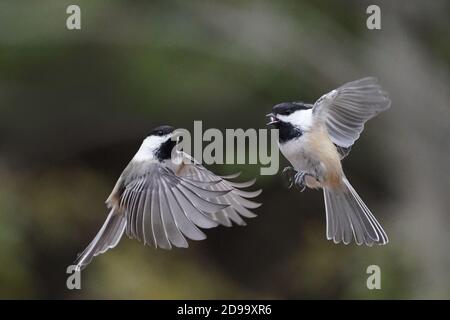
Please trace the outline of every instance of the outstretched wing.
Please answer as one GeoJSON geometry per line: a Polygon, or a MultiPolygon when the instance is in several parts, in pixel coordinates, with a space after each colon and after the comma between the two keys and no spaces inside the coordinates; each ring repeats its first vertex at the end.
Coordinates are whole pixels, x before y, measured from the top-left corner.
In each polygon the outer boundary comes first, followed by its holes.
{"type": "Polygon", "coordinates": [[[364,128],[365,122],[390,107],[391,101],[386,93],[377,82],[377,78],[369,77],[347,83],[324,96],[316,102],[313,108],[313,113],[324,119],[328,132],[333,143],[342,148],[350,148],[359,137],[364,128]]]}
{"type": "Polygon", "coordinates": [[[219,177],[183,153],[183,157],[188,160],[186,164],[180,166],[175,172],[168,168],[158,165],[150,170],[143,176],[134,180],[128,184],[121,198],[121,205],[126,209],[128,221],[126,231],[129,236],[140,240],[147,244],[151,244],[166,249],[170,249],[172,245],[178,247],[188,247],[185,237],[194,240],[201,240],[207,237],[198,228],[211,228],[220,225],[231,226],[233,222],[240,225],[246,225],[241,216],[249,218],[257,216],[248,209],[254,209],[262,205],[246,199],[258,196],[261,190],[251,192],[240,190],[254,184],[255,180],[240,183],[227,181],[238,176],[219,177]]]}
{"type": "Polygon", "coordinates": [[[229,192],[229,190],[212,191],[206,188],[204,183],[200,183],[189,178],[176,175],[172,170],[162,165],[153,163],[148,165],[143,174],[130,181],[125,187],[120,200],[120,208],[124,210],[127,221],[126,232],[130,238],[136,238],[146,244],[165,249],[169,249],[173,247],[189,247],[186,238],[199,241],[207,237],[199,228],[211,228],[217,226],[218,222],[214,220],[213,214],[229,206],[212,200],[229,192]]]}
{"type": "Polygon", "coordinates": [[[240,225],[246,225],[241,215],[248,218],[256,216],[249,209],[257,208],[261,204],[245,199],[255,197],[260,194],[261,190],[251,192],[239,190],[253,185],[254,180],[242,183],[232,182],[225,180],[235,178],[238,174],[221,178],[197,163],[183,165],[184,169],[175,172],[159,163],[142,163],[138,173],[131,180],[125,181],[120,179],[107,203],[110,205],[115,202],[106,221],[96,236],[84,251],[78,257],[76,262],[78,269],[82,269],[96,256],[117,245],[124,232],[131,238],[135,238],[147,245],[168,249],[174,247],[189,247],[186,238],[194,240],[202,240],[207,237],[199,228],[211,228],[220,224],[231,227],[232,221],[240,225]]]}
{"type": "Polygon", "coordinates": [[[262,190],[249,191],[241,190],[251,186],[255,183],[256,179],[254,179],[244,182],[235,182],[228,180],[236,178],[241,174],[238,173],[226,176],[218,176],[213,173],[202,166],[197,164],[198,165],[192,165],[189,170],[186,171],[186,176],[200,183],[206,183],[204,187],[209,190],[216,192],[219,191],[230,190],[230,192],[221,195],[214,199],[217,202],[227,206],[223,209],[213,214],[212,213],[212,218],[219,223],[225,226],[232,226],[232,221],[236,224],[244,226],[246,224],[242,217],[248,218],[252,218],[257,216],[249,210],[258,208],[261,204],[247,199],[256,197],[261,194],[262,190]]]}

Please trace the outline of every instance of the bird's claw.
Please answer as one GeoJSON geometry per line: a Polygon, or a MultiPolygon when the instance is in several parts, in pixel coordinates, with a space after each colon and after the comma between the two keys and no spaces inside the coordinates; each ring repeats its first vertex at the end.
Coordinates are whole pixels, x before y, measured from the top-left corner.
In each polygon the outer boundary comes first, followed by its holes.
{"type": "Polygon", "coordinates": [[[295,169],[291,166],[287,166],[289,167],[286,167],[283,169],[282,174],[285,174],[290,171],[295,171],[295,169]]]}
{"type": "Polygon", "coordinates": [[[311,176],[311,175],[304,171],[299,171],[301,172],[297,172],[294,176],[294,179],[295,185],[299,187],[301,192],[305,191],[306,187],[306,183],[305,179],[307,175],[311,176]]]}
{"type": "Polygon", "coordinates": [[[289,166],[290,167],[285,167],[282,172],[282,176],[283,175],[287,176],[288,182],[288,188],[292,188],[295,185],[300,188],[301,193],[302,192],[306,190],[306,183],[305,179],[307,175],[312,177],[314,176],[304,171],[297,172],[294,168],[289,166]]]}
{"type": "Polygon", "coordinates": [[[295,169],[293,167],[289,166],[290,167],[285,167],[282,172],[282,176],[283,175],[287,176],[288,184],[288,188],[292,188],[292,187],[294,183],[294,177],[296,173],[295,169]],[[291,172],[292,171],[294,172],[291,172]]]}

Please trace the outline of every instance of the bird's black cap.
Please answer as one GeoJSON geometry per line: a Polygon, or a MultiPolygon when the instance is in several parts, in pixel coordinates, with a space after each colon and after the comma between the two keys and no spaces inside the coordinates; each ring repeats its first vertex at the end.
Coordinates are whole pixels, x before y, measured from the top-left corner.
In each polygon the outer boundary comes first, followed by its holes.
{"type": "Polygon", "coordinates": [[[154,128],[150,133],[150,135],[157,136],[163,136],[172,133],[175,129],[174,127],[166,125],[165,125],[154,128]]]}
{"type": "Polygon", "coordinates": [[[273,107],[272,110],[274,114],[285,115],[289,115],[298,110],[307,110],[312,108],[312,105],[301,102],[285,102],[278,104],[273,107]]]}

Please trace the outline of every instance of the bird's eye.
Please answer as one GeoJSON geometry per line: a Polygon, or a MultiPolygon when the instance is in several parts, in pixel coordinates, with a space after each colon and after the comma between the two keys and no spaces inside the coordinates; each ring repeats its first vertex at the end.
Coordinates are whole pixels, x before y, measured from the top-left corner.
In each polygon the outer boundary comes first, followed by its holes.
{"type": "Polygon", "coordinates": [[[160,136],[164,135],[163,134],[163,131],[161,130],[159,130],[157,134],[160,136]]]}

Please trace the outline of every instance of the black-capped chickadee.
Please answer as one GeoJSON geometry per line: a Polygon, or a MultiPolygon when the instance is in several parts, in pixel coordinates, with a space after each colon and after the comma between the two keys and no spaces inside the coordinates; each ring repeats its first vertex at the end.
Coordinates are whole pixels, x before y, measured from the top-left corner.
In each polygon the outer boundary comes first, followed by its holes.
{"type": "MultiPolygon", "coordinates": [[[[349,244],[353,236],[358,245],[365,244],[370,246],[375,243],[383,245],[388,243],[388,237],[383,229],[346,178],[342,170],[341,160],[348,155],[351,147],[363,131],[365,122],[390,107],[391,101],[373,77],[368,77],[348,83],[324,95],[312,105],[300,102],[289,102],[279,104],[273,107],[273,112],[267,115],[270,119],[269,125],[273,125],[279,129],[279,149],[292,165],[296,172],[291,178],[292,182],[301,187],[302,191],[306,188],[323,188],[326,213],[326,231],[327,239],[339,243],[349,244]]],[[[285,168],[283,172],[289,171],[290,167],[285,168]]]]}
{"type": "Polygon", "coordinates": [[[218,225],[231,226],[233,222],[239,225],[246,225],[241,216],[249,218],[257,216],[249,210],[261,205],[247,199],[260,195],[261,190],[251,192],[240,190],[254,184],[255,180],[240,183],[228,181],[240,175],[218,176],[208,170],[184,153],[174,149],[180,139],[172,126],[162,126],[154,129],[144,141],[136,154],[120,176],[111,194],[105,202],[110,211],[105,222],[96,236],[76,260],[76,269],[81,270],[96,256],[117,245],[124,232],[131,238],[135,238],[147,245],[168,249],[174,247],[189,247],[186,238],[194,240],[202,240],[207,237],[199,228],[211,228],[218,225]]]}

